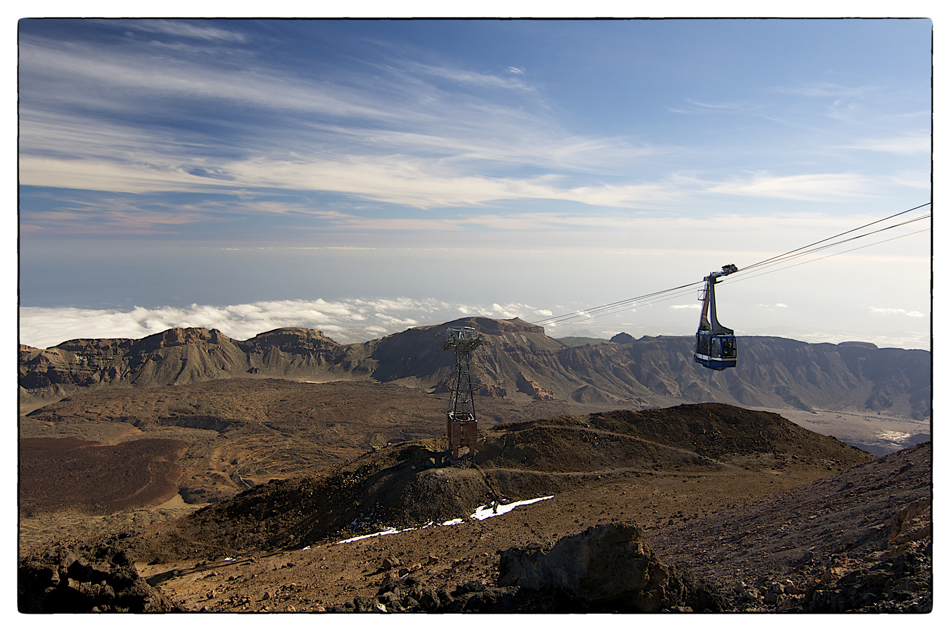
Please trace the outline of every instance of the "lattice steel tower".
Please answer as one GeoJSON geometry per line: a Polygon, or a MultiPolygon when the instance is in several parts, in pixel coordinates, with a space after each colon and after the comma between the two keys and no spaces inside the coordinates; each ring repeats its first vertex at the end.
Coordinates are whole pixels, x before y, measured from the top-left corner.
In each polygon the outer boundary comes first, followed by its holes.
{"type": "Polygon", "coordinates": [[[478,331],[475,327],[447,328],[443,350],[455,350],[455,378],[450,390],[450,407],[447,413],[447,435],[453,459],[458,459],[460,446],[468,446],[470,456],[474,457],[477,434],[477,423],[474,406],[474,384],[472,372],[472,351],[482,344],[478,331]]]}

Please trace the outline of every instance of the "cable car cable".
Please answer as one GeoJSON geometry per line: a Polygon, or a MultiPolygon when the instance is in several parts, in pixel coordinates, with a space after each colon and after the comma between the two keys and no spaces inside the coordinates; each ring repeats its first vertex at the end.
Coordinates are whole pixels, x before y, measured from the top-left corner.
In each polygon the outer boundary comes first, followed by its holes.
{"type": "Polygon", "coordinates": [[[869,244],[860,246],[847,250],[830,254],[819,258],[803,261],[784,267],[767,271],[762,271],[752,275],[739,278],[728,279],[730,283],[741,282],[746,280],[773,273],[801,265],[817,261],[877,245],[928,231],[930,229],[924,229],[869,244]]]}
{"type": "MultiPolygon", "coordinates": [[[[656,297],[646,302],[641,303],[637,302],[633,305],[626,305],[610,310],[603,310],[594,315],[589,315],[591,309],[573,314],[566,314],[572,317],[554,322],[542,321],[550,324],[564,322],[568,322],[583,315],[587,319],[594,319],[622,311],[639,306],[648,306],[656,303],[674,299],[682,296],[689,295],[693,291],[685,291],[662,297],[656,297]]],[[[695,285],[701,285],[702,281],[692,284],[695,285]]],[[[540,322],[535,324],[541,324],[540,322]]]]}
{"type": "Polygon", "coordinates": [[[671,292],[694,286],[701,285],[702,281],[695,282],[640,296],[593,307],[548,318],[534,323],[539,325],[546,324],[551,324],[569,320],[579,316],[606,311],[615,310],[615,308],[628,306],[629,304],[655,297],[671,292]]]}
{"type": "MultiPolygon", "coordinates": [[[[929,214],[832,243],[808,250],[812,247],[919,209],[932,203],[928,202],[914,207],[795,249],[763,260],[740,269],[739,273],[751,271],[758,267],[777,265],[799,257],[878,233],[931,217],[929,214]]],[[[555,316],[534,322],[538,325],[555,324],[569,321],[582,317],[589,319],[617,312],[649,298],[655,298],[654,302],[660,302],[683,294],[659,298],[665,294],[691,287],[702,285],[704,281],[699,281],[627,299],[555,316]]],[[[892,240],[889,239],[853,249],[860,249],[892,240]]],[[[840,252],[829,256],[846,253],[840,252]]]]}
{"type": "MultiPolygon", "coordinates": [[[[865,233],[808,250],[802,251],[803,247],[776,257],[739,269],[738,272],[747,272],[761,266],[767,267],[785,262],[809,254],[820,251],[875,234],[912,223],[925,219],[930,218],[932,214],[928,214],[913,219],[865,233]]],[[[879,242],[880,244],[889,240],[879,242]]]]}
{"type": "Polygon", "coordinates": [[[742,269],[747,269],[761,265],[771,260],[783,257],[787,255],[798,251],[850,233],[907,213],[931,204],[931,202],[927,202],[910,209],[896,213],[892,215],[869,223],[813,243],[770,258],[748,266],[742,269]]]}

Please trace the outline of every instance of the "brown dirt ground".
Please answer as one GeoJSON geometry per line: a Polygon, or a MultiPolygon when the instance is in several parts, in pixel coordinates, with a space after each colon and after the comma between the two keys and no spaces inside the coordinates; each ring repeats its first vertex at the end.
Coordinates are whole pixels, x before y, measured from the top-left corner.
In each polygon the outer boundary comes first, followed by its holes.
{"type": "MultiPolygon", "coordinates": [[[[307,382],[282,379],[227,379],[180,386],[106,389],[77,394],[19,416],[21,450],[20,485],[28,494],[20,504],[20,557],[31,548],[66,537],[108,532],[176,517],[232,496],[252,485],[314,472],[349,460],[369,450],[395,442],[435,437],[443,433],[447,394],[427,394],[423,389],[364,381],[307,382]],[[138,441],[137,450],[163,442],[141,443],[142,438],[184,441],[189,446],[176,462],[181,471],[176,485],[185,505],[161,506],[170,497],[164,491],[122,506],[123,484],[113,480],[90,458],[72,474],[56,464],[34,466],[39,452],[21,447],[33,439],[71,439],[96,443],[100,454],[129,441],[138,441]],[[110,507],[94,506],[78,487],[113,489],[110,507]],[[44,489],[73,489],[66,495],[44,489]]],[[[486,429],[500,422],[520,421],[570,413],[584,413],[603,408],[568,402],[546,401],[514,402],[505,398],[479,397],[479,426],[486,429]]],[[[165,458],[157,452],[144,460],[165,458]]]]}
{"type": "MultiPolygon", "coordinates": [[[[436,437],[444,433],[447,394],[431,395],[420,389],[365,381],[314,383],[275,379],[229,379],[185,385],[154,388],[103,389],[69,397],[20,417],[20,438],[38,437],[75,438],[111,444],[142,437],[175,438],[192,444],[181,460],[186,500],[204,502],[223,498],[267,480],[292,476],[344,462],[372,448],[396,442],[436,437]]],[[[506,399],[487,397],[479,399],[479,427],[570,413],[584,413],[603,408],[547,401],[518,404],[506,399]]]]}
{"type": "MultiPolygon", "coordinates": [[[[119,510],[104,516],[89,515],[89,504],[64,508],[49,493],[35,492],[32,518],[20,513],[20,556],[59,540],[125,531],[135,533],[136,569],[189,611],[313,611],[374,594],[385,577],[409,573],[436,587],[450,588],[470,580],[495,581],[499,552],[510,547],[552,542],[600,523],[632,519],[654,538],[663,558],[708,530],[695,530],[692,525],[711,524],[721,532],[737,528],[749,506],[873,460],[870,456],[830,438],[816,435],[772,414],[713,404],[636,412],[620,411],[578,416],[596,410],[540,401],[522,408],[504,399],[480,398],[480,440],[474,465],[436,466],[444,448],[444,398],[400,386],[359,382],[308,384],[277,380],[231,380],[170,388],[100,391],[62,401],[21,419],[20,435],[48,440],[25,443],[26,451],[59,437],[74,451],[113,448],[112,454],[149,439],[189,444],[180,457],[179,497],[156,496],[150,508],[119,510]],[[553,497],[480,522],[467,517],[492,496],[515,501],[549,495],[553,497]],[[340,544],[338,540],[391,527],[416,529],[340,544]],[[421,526],[457,517],[465,521],[453,526],[421,526]],[[320,508],[320,499],[339,507],[336,513],[320,508]],[[253,490],[235,498],[245,483],[257,484],[253,490]],[[174,520],[197,509],[205,509],[191,519],[174,520]],[[81,446],[78,440],[94,440],[102,444],[81,446]]],[[[723,556],[718,566],[728,575],[737,557],[723,556]]],[[[711,570],[709,575],[726,586],[728,580],[711,570]]],[[[781,501],[772,510],[781,518],[781,501]]]]}
{"type": "Polygon", "coordinates": [[[494,583],[500,550],[538,543],[552,543],[563,536],[585,530],[588,526],[630,518],[651,534],[675,524],[683,524],[741,506],[747,502],[799,486],[829,472],[815,469],[770,474],[746,469],[726,474],[601,475],[600,479],[539,502],[481,521],[469,519],[456,526],[436,526],[340,544],[329,542],[303,550],[237,555],[234,562],[223,559],[136,565],[139,572],[190,611],[311,611],[352,600],[357,596],[373,596],[392,565],[400,575],[409,572],[434,587],[451,589],[471,579],[494,583]]]}
{"type": "Polygon", "coordinates": [[[650,534],[706,518],[840,472],[874,458],[829,438],[812,435],[775,416],[712,404],[641,413],[612,413],[584,419],[567,417],[486,430],[479,465],[427,468],[425,456],[441,447],[435,442],[428,448],[399,445],[362,456],[345,466],[341,478],[273,483],[209,509],[184,522],[164,524],[136,540],[137,570],[188,610],[229,611],[312,611],[375,594],[386,575],[410,573],[433,587],[451,589],[472,579],[493,584],[500,552],[512,546],[545,545],[599,523],[631,519],[650,534]],[[439,493],[400,499],[413,506],[386,506],[396,495],[383,479],[392,470],[419,478],[436,470],[453,482],[439,493]],[[634,429],[647,434],[660,431],[664,415],[672,426],[682,422],[696,436],[719,433],[702,448],[717,459],[629,435],[634,429]],[[481,521],[468,518],[486,498],[484,486],[470,481],[481,474],[508,500],[525,500],[550,495],[554,497],[481,521]],[[346,506],[347,479],[364,507],[376,503],[378,514],[388,514],[390,522],[369,515],[366,527],[348,521],[364,513],[349,499],[351,511],[324,525],[318,522],[327,513],[307,498],[338,493],[331,506],[346,506]],[[736,436],[757,426],[761,441],[775,451],[728,448],[729,419],[736,436]],[[354,535],[383,530],[387,524],[406,531],[339,544],[354,535]],[[450,526],[428,525],[454,517],[463,518],[463,523],[450,526]],[[419,509],[428,510],[432,520],[420,517],[419,509]],[[408,467],[413,456],[420,468],[408,467]]]}
{"type": "Polygon", "coordinates": [[[179,440],[148,438],[107,445],[71,438],[25,438],[20,440],[19,497],[20,509],[26,514],[70,510],[100,515],[163,503],[177,495],[181,471],[177,461],[188,447],[188,443],[179,440]]]}

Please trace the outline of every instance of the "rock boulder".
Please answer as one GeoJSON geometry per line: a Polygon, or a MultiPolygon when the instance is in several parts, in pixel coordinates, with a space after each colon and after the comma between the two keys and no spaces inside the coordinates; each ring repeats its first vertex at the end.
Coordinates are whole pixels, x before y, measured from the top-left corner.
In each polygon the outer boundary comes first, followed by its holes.
{"type": "Polygon", "coordinates": [[[18,608],[21,613],[75,613],[98,612],[152,613],[181,611],[177,605],[139,576],[126,552],[104,545],[82,545],[75,549],[62,548],[30,556],[21,563],[18,572],[18,608]]]}
{"type": "Polygon", "coordinates": [[[523,589],[546,593],[556,593],[567,602],[574,603],[568,608],[577,611],[658,612],[665,610],[723,611],[726,601],[713,587],[697,577],[686,566],[671,566],[660,561],[643,540],[641,531],[635,524],[623,522],[597,525],[577,534],[564,537],[549,549],[538,547],[506,550],[502,553],[499,568],[498,586],[517,586],[523,589]]]}

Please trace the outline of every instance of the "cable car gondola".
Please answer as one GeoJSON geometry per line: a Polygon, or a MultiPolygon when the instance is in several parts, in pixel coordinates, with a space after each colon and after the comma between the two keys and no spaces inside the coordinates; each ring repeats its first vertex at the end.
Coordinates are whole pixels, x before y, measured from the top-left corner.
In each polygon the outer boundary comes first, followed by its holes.
{"type": "Polygon", "coordinates": [[[714,272],[704,278],[705,284],[704,288],[700,290],[699,298],[703,303],[699,326],[696,336],[695,361],[707,368],[714,370],[723,370],[737,365],[737,348],[734,331],[721,325],[717,319],[714,287],[718,278],[739,271],[734,264],[724,265],[721,272],[714,272]]]}

